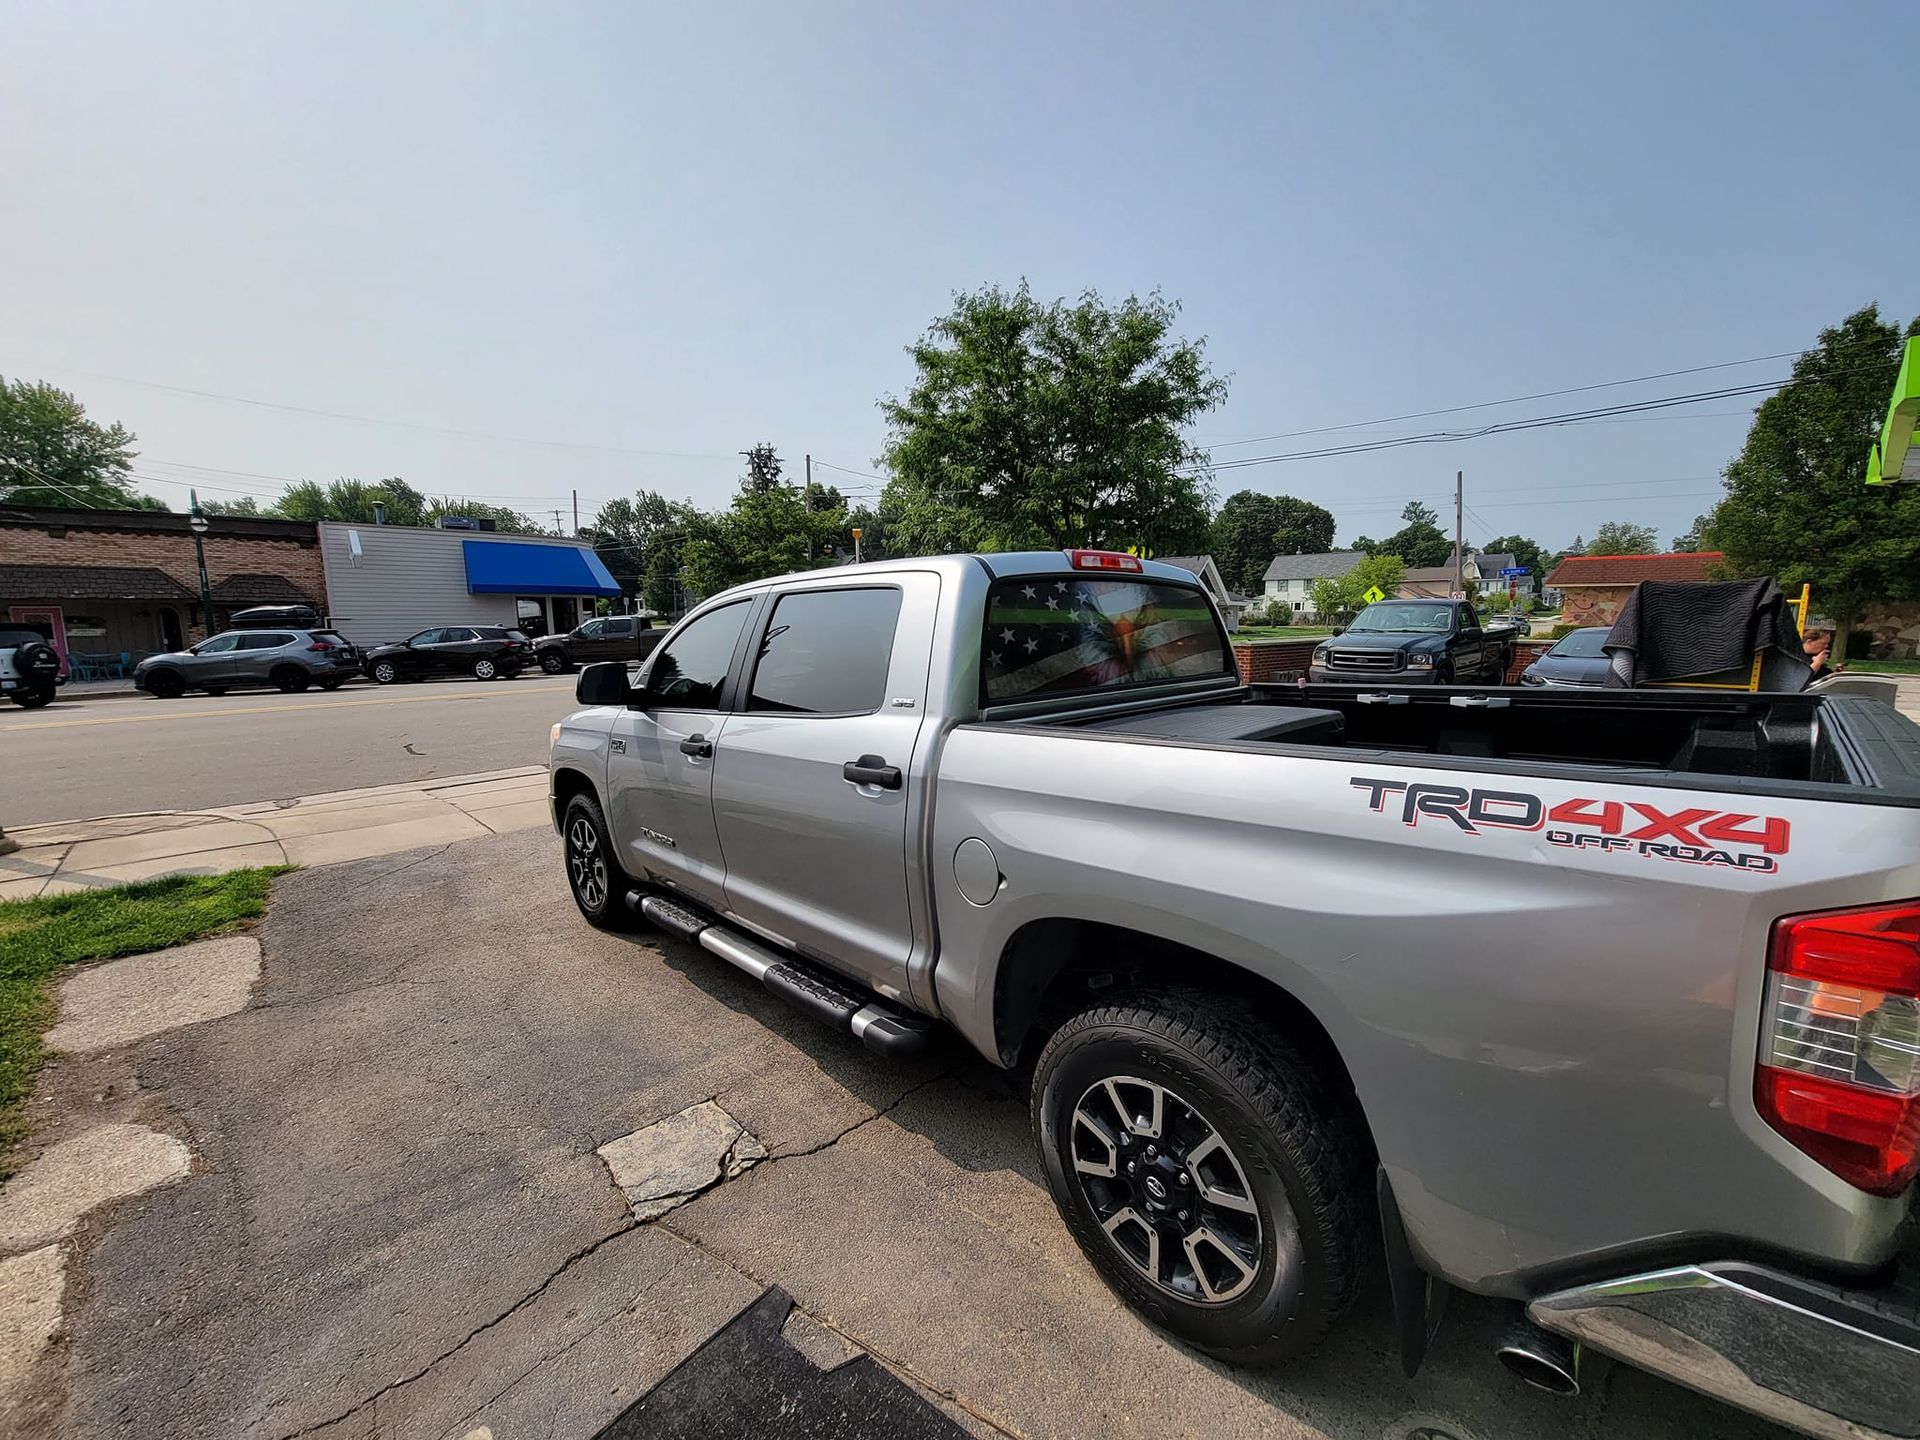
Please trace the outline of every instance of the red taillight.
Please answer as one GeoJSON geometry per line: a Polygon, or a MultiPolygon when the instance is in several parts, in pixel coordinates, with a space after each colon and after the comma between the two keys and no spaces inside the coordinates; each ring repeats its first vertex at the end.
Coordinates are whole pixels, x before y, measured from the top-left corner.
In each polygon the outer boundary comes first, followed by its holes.
{"type": "Polygon", "coordinates": [[[1139,558],[1122,552],[1076,549],[1067,552],[1070,563],[1075,569],[1132,573],[1142,573],[1143,567],[1139,558]]]}
{"type": "Polygon", "coordinates": [[[336,648],[331,642],[317,640],[306,647],[309,652],[324,653],[336,648]]]}
{"type": "Polygon", "coordinates": [[[1802,1151],[1857,1187],[1882,1195],[1899,1194],[1920,1174],[1920,901],[1786,917],[1773,926],[1762,1038],[1755,1088],[1756,1104],[1763,1118],[1802,1151]]]}

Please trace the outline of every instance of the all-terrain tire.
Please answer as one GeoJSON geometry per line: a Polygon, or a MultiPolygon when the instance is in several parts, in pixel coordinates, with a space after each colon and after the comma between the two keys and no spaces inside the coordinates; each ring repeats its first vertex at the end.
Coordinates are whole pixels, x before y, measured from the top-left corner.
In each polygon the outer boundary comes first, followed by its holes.
{"type": "Polygon", "coordinates": [[[562,814],[561,835],[568,888],[583,917],[594,927],[617,932],[637,928],[639,918],[627,907],[624,897],[633,884],[618,862],[602,810],[594,796],[582,793],[571,796],[562,814]],[[597,873],[594,867],[596,856],[600,863],[597,873]]]}
{"type": "Polygon", "coordinates": [[[1197,990],[1167,989],[1134,993],[1115,1003],[1089,1008],[1067,1020],[1048,1040],[1035,1067],[1031,1108],[1035,1138],[1050,1189],[1069,1229],[1110,1286],[1138,1312],[1184,1341],[1237,1365],[1275,1364],[1303,1355],[1317,1345],[1358,1294],[1374,1227],[1369,1176],[1372,1149],[1352,1096],[1279,1032],[1246,1014],[1243,1006],[1197,990]],[[1163,1085],[1199,1113],[1233,1152],[1259,1210],[1263,1241],[1253,1281],[1233,1300],[1208,1304],[1181,1297],[1147,1279],[1103,1228],[1088,1188],[1076,1174],[1071,1150],[1074,1108],[1103,1079],[1125,1076],[1163,1085]]]}

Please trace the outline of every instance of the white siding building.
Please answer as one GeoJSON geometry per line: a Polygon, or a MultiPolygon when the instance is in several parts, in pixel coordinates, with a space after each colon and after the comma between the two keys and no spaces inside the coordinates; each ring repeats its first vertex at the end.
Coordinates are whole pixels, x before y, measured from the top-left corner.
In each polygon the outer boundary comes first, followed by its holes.
{"type": "Polygon", "coordinates": [[[1263,596],[1269,600],[1283,600],[1296,614],[1312,612],[1311,587],[1315,579],[1342,578],[1367,557],[1365,551],[1354,551],[1283,555],[1274,556],[1263,578],[1263,596]]]}
{"type": "Polygon", "coordinates": [[[366,646],[402,640],[431,625],[471,624],[516,627],[535,635],[570,631],[597,598],[616,598],[624,593],[587,543],[571,539],[401,526],[320,522],[318,527],[330,622],[353,644],[366,646]]]}

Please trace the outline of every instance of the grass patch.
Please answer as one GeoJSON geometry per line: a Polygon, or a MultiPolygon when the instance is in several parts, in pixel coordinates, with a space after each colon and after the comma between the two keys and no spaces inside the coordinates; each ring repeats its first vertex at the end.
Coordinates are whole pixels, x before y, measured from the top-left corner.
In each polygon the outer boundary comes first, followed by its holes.
{"type": "Polygon", "coordinates": [[[1237,642],[1264,642],[1294,640],[1316,640],[1330,637],[1330,628],[1310,627],[1243,625],[1231,633],[1231,639],[1237,642]]]}
{"type": "Polygon", "coordinates": [[[1864,660],[1848,662],[1844,668],[1850,672],[1872,674],[1905,675],[1920,675],[1920,660],[1864,660]]]}
{"type": "Polygon", "coordinates": [[[9,1173],[8,1153],[27,1131],[21,1111],[42,1058],[41,1037],[55,1016],[50,981],[65,966],[166,948],[227,930],[264,912],[271,880],[288,866],[239,870],[213,876],[173,876],[124,886],[0,903],[0,1179],[9,1173]]]}

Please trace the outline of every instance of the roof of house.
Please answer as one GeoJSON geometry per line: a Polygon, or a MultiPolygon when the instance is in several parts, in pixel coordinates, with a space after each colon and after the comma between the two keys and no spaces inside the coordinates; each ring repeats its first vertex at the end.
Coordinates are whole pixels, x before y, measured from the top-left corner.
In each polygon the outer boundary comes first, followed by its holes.
{"type": "Polygon", "coordinates": [[[260,605],[265,604],[291,605],[300,604],[314,606],[316,600],[283,577],[275,575],[242,573],[228,576],[211,586],[211,599],[222,604],[260,605]]]}
{"type": "MultiPolygon", "coordinates": [[[[191,535],[190,516],[179,512],[140,510],[134,511],[7,505],[0,503],[0,526],[61,530],[110,531],[191,535]]],[[[312,544],[318,542],[314,522],[259,516],[208,516],[210,537],[237,536],[312,544]]]]}
{"type": "Polygon", "coordinates": [[[1590,586],[1632,586],[1644,580],[1679,581],[1706,581],[1709,570],[1724,559],[1722,552],[1679,552],[1681,553],[1601,556],[1570,556],[1562,560],[1548,577],[1546,583],[1555,588],[1590,586]]]}
{"type": "Polygon", "coordinates": [[[1459,578],[1455,568],[1451,563],[1446,565],[1427,567],[1409,567],[1402,571],[1402,583],[1423,583],[1446,582],[1450,585],[1459,578]]]}
{"type": "Polygon", "coordinates": [[[1199,576],[1212,561],[1211,555],[1201,555],[1199,556],[1158,556],[1152,557],[1162,563],[1185,569],[1199,576]]]}
{"type": "Polygon", "coordinates": [[[193,601],[193,593],[166,573],[154,567],[35,565],[0,564],[0,595],[14,602],[33,600],[138,600],[193,601]]]}
{"type": "Polygon", "coordinates": [[[1345,575],[1368,556],[1366,551],[1351,550],[1308,554],[1275,555],[1263,576],[1263,581],[1329,578],[1338,578],[1345,575]]]}
{"type": "Polygon", "coordinates": [[[1500,570],[1510,568],[1518,568],[1518,559],[1512,553],[1481,553],[1473,556],[1483,578],[1497,577],[1500,570]]]}

